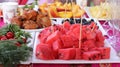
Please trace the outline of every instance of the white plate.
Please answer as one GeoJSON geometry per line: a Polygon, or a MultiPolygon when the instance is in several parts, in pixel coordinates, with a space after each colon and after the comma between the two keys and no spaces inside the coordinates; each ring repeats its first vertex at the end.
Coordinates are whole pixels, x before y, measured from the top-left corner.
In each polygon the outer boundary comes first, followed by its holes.
{"type": "Polygon", "coordinates": [[[52,64],[72,64],[70,63],[75,64],[80,64],[85,63],[83,64],[94,63],[120,63],[120,59],[117,55],[115,51],[112,47],[113,46],[109,46],[111,45],[106,41],[105,42],[106,44],[105,45],[106,47],[110,47],[111,49],[110,55],[110,59],[96,60],[92,61],[86,60],[45,60],[37,59],[35,55],[36,47],[39,42],[38,39],[39,32],[36,33],[34,48],[32,60],[32,63],[42,63],[49,64],[47,63],[52,64]]]}
{"type": "Polygon", "coordinates": [[[91,15],[90,11],[90,7],[85,7],[84,9],[89,17],[90,18],[94,18],[100,20],[109,20],[111,19],[100,18],[96,18],[91,15]]]}
{"type": "Polygon", "coordinates": [[[39,31],[43,30],[43,28],[39,29],[30,29],[32,30],[28,29],[20,29],[27,32],[41,32],[39,31]]]}
{"type": "Polygon", "coordinates": [[[31,36],[32,37],[27,40],[31,42],[30,43],[26,45],[29,47],[32,47],[33,49],[35,40],[36,32],[29,32],[31,36]]]}
{"type": "MultiPolygon", "coordinates": [[[[75,64],[80,64],[85,63],[83,64],[87,63],[85,64],[92,63],[120,63],[120,59],[117,55],[115,51],[109,43],[110,42],[105,41],[105,45],[106,47],[110,47],[111,49],[110,55],[110,59],[97,60],[93,61],[83,60],[45,60],[37,59],[35,55],[36,47],[38,45],[39,41],[38,40],[38,36],[40,32],[36,32],[36,34],[34,46],[33,55],[32,59],[32,63],[39,63],[52,64],[72,64],[70,63],[75,64]]],[[[106,34],[104,30],[101,25],[97,22],[98,26],[99,26],[100,30],[102,30],[103,35],[107,35],[106,34]]]]}

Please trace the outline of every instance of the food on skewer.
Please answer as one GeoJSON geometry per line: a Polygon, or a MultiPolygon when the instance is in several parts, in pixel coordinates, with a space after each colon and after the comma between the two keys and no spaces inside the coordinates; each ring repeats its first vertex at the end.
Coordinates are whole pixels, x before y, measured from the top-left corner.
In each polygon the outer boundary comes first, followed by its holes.
{"type": "Polygon", "coordinates": [[[105,40],[103,35],[101,31],[99,29],[97,25],[93,22],[92,22],[88,25],[89,24],[85,25],[82,25],[82,32],[81,44],[81,48],[79,48],[79,41],[80,31],[80,27],[81,25],[79,24],[72,24],[72,25],[68,22],[70,21],[66,21],[61,25],[55,25],[53,26],[54,32],[51,32],[51,28],[49,27],[48,27],[41,31],[38,37],[38,41],[40,41],[36,47],[36,52],[35,54],[38,59],[49,60],[59,59],[66,60],[71,60],[75,59],[80,60],[92,60],[109,59],[110,57],[110,47],[105,47],[104,44],[104,40],[105,40]],[[95,28],[91,31],[93,27],[94,24],[95,26],[95,28]]]}
{"type": "Polygon", "coordinates": [[[110,19],[111,17],[111,8],[109,3],[101,3],[100,6],[96,6],[90,7],[90,12],[92,16],[93,17],[99,19],[110,19]]]}
{"type": "Polygon", "coordinates": [[[79,5],[74,4],[76,3],[70,4],[72,3],[66,3],[64,4],[60,2],[54,2],[56,3],[48,4],[50,5],[46,4],[46,3],[39,6],[40,9],[44,11],[45,10],[49,11],[48,10],[50,11],[50,14],[48,14],[52,17],[50,18],[64,18],[65,13],[66,14],[66,18],[70,18],[73,17],[73,13],[75,17],[75,18],[79,18],[84,15],[85,11],[79,7],[79,5]],[[49,6],[49,9],[48,7],[49,6]],[[73,7],[75,8],[72,8],[73,7]],[[66,10],[66,11],[65,12],[65,10],[66,10]]]}

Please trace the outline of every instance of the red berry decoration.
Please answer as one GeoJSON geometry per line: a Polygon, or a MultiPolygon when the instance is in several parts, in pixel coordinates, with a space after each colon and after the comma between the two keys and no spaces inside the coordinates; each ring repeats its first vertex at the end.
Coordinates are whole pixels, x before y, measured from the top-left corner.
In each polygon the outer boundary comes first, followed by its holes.
{"type": "Polygon", "coordinates": [[[12,32],[7,32],[6,36],[7,36],[8,39],[14,38],[14,33],[12,32]]]}
{"type": "Polygon", "coordinates": [[[26,38],[22,38],[23,42],[26,43],[27,41],[27,39],[26,38]]]}
{"type": "Polygon", "coordinates": [[[1,36],[0,40],[7,40],[7,37],[3,35],[4,36],[1,36]]]}
{"type": "Polygon", "coordinates": [[[18,42],[14,44],[17,46],[20,47],[22,45],[18,42]]]}

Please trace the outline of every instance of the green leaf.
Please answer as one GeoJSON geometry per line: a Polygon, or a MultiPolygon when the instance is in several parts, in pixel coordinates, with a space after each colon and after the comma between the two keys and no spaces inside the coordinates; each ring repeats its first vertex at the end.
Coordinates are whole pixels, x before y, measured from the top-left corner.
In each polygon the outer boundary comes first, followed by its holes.
{"type": "Polygon", "coordinates": [[[0,41],[0,63],[1,63],[6,67],[13,67],[17,65],[18,63],[19,65],[21,61],[26,61],[31,55],[31,49],[33,49],[25,45],[23,45],[20,47],[17,46],[13,43],[16,41],[0,41]]]}

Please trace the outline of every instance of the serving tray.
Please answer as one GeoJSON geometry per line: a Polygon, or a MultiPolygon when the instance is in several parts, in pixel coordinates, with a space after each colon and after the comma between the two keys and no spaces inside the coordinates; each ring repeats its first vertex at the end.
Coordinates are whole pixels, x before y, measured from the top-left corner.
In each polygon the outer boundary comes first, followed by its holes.
{"type": "MultiPolygon", "coordinates": [[[[84,64],[82,63],[86,64],[91,63],[89,64],[94,63],[120,63],[120,57],[118,56],[117,55],[116,51],[114,50],[107,40],[105,40],[105,45],[106,47],[110,47],[111,49],[110,55],[110,59],[94,60],[93,61],[89,60],[58,60],[60,59],[56,60],[58,59],[54,60],[43,60],[36,58],[35,54],[36,50],[36,46],[39,45],[37,44],[41,42],[38,40],[38,36],[40,32],[36,32],[35,40],[33,53],[32,62],[33,63],[39,63],[52,64],[84,64]]],[[[96,19],[95,21],[99,27],[100,30],[102,31],[103,35],[106,35],[106,33],[104,29],[102,27],[99,22],[98,23],[96,19]]],[[[89,20],[88,18],[87,20],[89,20]]],[[[57,20],[58,20],[58,19],[57,18],[57,20]]],[[[60,18],[60,20],[61,20],[61,19],[60,18]]]]}

